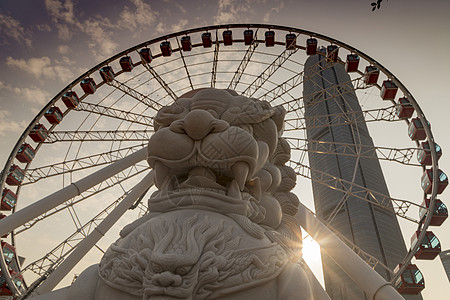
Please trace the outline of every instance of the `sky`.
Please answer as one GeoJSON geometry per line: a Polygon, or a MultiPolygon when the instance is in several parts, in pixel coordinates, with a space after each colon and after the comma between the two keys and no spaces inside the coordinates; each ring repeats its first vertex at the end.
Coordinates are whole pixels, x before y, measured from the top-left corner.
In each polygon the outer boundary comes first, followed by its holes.
{"type": "MultiPolygon", "coordinates": [[[[392,72],[408,89],[414,96],[431,124],[434,137],[443,149],[443,156],[440,161],[440,168],[450,174],[450,156],[446,155],[446,149],[450,149],[448,134],[447,114],[450,110],[447,87],[450,80],[450,57],[447,52],[450,47],[450,2],[446,0],[418,1],[384,0],[379,9],[373,11],[369,0],[350,1],[300,0],[296,1],[236,0],[203,1],[143,0],[106,1],[70,0],[2,0],[0,4],[0,140],[0,164],[4,165],[8,156],[22,132],[44,105],[68,84],[93,66],[119,52],[133,46],[156,37],[186,29],[216,24],[239,23],[262,23],[296,27],[329,36],[353,46],[372,57],[392,72]]],[[[442,299],[442,292],[450,289],[438,259],[419,266],[425,275],[427,287],[423,294],[425,299],[442,299]]],[[[444,249],[450,248],[449,224],[444,224],[444,228],[435,229],[444,249]]],[[[449,204],[446,192],[440,199],[449,204]]],[[[404,239],[408,240],[411,233],[407,233],[404,239]]]]}

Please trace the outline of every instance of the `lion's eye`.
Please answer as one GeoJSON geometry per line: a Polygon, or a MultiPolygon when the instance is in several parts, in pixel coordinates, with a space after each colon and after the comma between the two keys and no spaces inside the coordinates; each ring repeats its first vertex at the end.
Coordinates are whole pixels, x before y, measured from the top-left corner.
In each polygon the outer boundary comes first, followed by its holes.
{"type": "Polygon", "coordinates": [[[161,265],[154,263],[153,262],[152,267],[154,272],[157,273],[162,273],[163,271],[163,269],[161,265]]]}
{"type": "Polygon", "coordinates": [[[182,276],[188,273],[190,269],[190,267],[186,266],[180,266],[182,267],[177,267],[175,271],[176,274],[182,276]]]}

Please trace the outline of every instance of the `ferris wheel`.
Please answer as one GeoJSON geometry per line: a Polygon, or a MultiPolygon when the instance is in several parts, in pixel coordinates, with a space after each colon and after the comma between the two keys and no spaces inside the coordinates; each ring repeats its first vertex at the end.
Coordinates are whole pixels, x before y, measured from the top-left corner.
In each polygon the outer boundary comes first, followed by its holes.
{"type": "MultiPolygon", "coordinates": [[[[0,264],[1,270],[0,295],[11,295],[24,299],[54,273],[79,244],[96,232],[98,227],[132,192],[132,188],[151,171],[145,159],[145,147],[153,132],[153,119],[159,109],[190,90],[209,87],[234,90],[240,94],[283,106],[287,110],[284,133],[292,152],[290,164],[297,174],[298,195],[301,201],[310,195],[313,182],[344,193],[339,205],[344,205],[353,187],[363,192],[353,196],[380,209],[395,212],[405,237],[416,236],[396,269],[366,252],[334,229],[332,216],[321,220],[371,266],[384,269],[391,275],[392,283],[401,289],[405,272],[417,272],[410,259],[434,258],[440,250],[439,241],[427,227],[441,225],[447,216],[446,206],[437,198],[448,183],[446,175],[439,169],[438,162],[441,152],[432,135],[431,126],[414,98],[400,81],[382,65],[364,53],[342,42],[320,34],[295,28],[258,24],[231,24],[202,27],[170,34],[142,43],[119,53],[92,68],[68,85],[43,107],[20,136],[4,167],[1,177],[2,200],[1,207],[5,221],[18,216],[2,238],[0,264]],[[349,83],[359,98],[360,111],[344,111],[323,116],[336,121],[324,124],[319,118],[305,114],[307,93],[302,89],[306,78],[305,61],[316,53],[330,65],[342,65],[351,80],[344,86],[333,87],[326,92],[330,99],[344,92],[349,83]],[[352,181],[315,169],[307,158],[313,153],[348,156],[357,160],[378,157],[390,190],[388,195],[352,181]],[[342,142],[325,142],[307,135],[307,129],[342,125],[354,121],[355,114],[362,115],[371,133],[374,146],[342,142]],[[38,200],[49,197],[56,200],[49,206],[37,205],[38,200]]],[[[125,210],[90,248],[89,254],[78,264],[80,271],[98,260],[123,226],[148,212],[145,200],[155,190],[151,187],[142,190],[136,201],[127,204],[125,210]]],[[[411,289],[417,292],[424,288],[419,279],[411,289]]]]}

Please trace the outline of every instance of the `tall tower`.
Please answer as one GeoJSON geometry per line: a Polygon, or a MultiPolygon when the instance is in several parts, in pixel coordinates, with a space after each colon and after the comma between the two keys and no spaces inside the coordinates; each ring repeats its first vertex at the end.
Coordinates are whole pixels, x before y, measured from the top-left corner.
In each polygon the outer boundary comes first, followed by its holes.
{"type": "Polygon", "coordinates": [[[439,255],[445,271],[449,281],[450,283],[450,250],[445,250],[447,251],[442,251],[439,255]]]}
{"type": "MultiPolygon", "coordinates": [[[[365,191],[370,190],[389,196],[388,189],[375,150],[368,158],[366,154],[362,157],[343,155],[346,148],[341,146],[352,147],[357,154],[359,146],[365,146],[364,151],[374,146],[350,78],[342,64],[329,62],[323,55],[315,55],[308,58],[305,65],[303,96],[305,108],[305,120],[307,127],[308,149],[316,214],[326,221],[346,239],[374,257],[393,270],[406,254],[406,249],[399,225],[393,209],[386,209],[372,204],[370,198],[365,201],[357,198],[357,196],[367,197],[365,191]],[[323,184],[324,173],[342,179],[342,183],[338,181],[339,189],[333,189],[323,184]],[[315,151],[317,143],[313,141],[319,141],[331,146],[332,150],[326,153],[315,151]]],[[[326,289],[332,300],[360,300],[369,298],[356,285],[326,254],[322,253],[324,276],[326,289]]],[[[376,271],[387,280],[391,280],[391,274],[384,268],[377,266],[376,271]]],[[[405,299],[423,299],[420,295],[408,295],[405,299]]]]}

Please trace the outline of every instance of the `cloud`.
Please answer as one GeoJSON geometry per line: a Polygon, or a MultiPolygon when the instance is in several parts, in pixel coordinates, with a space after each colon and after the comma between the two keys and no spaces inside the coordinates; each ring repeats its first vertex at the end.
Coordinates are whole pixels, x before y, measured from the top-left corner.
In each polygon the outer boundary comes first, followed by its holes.
{"type": "Polygon", "coordinates": [[[84,32],[90,36],[90,41],[87,43],[92,53],[99,58],[105,58],[110,56],[114,54],[119,46],[112,37],[113,33],[105,29],[110,26],[108,26],[109,21],[107,18],[95,19],[87,20],[84,24],[84,32]],[[106,28],[104,27],[106,23],[106,28]]]}
{"type": "Polygon", "coordinates": [[[9,111],[4,110],[0,110],[0,136],[7,136],[9,132],[10,133],[19,133],[23,131],[27,124],[23,121],[19,122],[15,121],[10,118],[11,114],[9,111]]]}
{"type": "Polygon", "coordinates": [[[32,104],[36,104],[40,106],[41,107],[45,104],[51,99],[49,94],[44,90],[41,89],[37,87],[26,87],[22,88],[16,87],[14,89],[13,87],[13,92],[18,95],[25,101],[32,104]]]}
{"type": "Polygon", "coordinates": [[[71,48],[69,46],[65,45],[62,45],[58,46],[57,50],[59,51],[57,52],[63,55],[69,55],[67,54],[71,53],[71,48]]]}
{"type": "Polygon", "coordinates": [[[118,27],[125,28],[125,29],[134,30],[139,29],[139,25],[140,26],[150,25],[155,22],[157,16],[157,12],[151,9],[150,5],[146,3],[142,0],[130,0],[134,5],[134,10],[126,5],[123,10],[120,14],[120,18],[118,23],[118,27]]]}
{"type": "Polygon", "coordinates": [[[9,37],[13,39],[17,42],[22,43],[30,47],[32,46],[32,42],[25,30],[20,24],[21,23],[12,17],[4,14],[3,15],[0,11],[0,35],[3,36],[9,37]]]}
{"type": "Polygon", "coordinates": [[[250,0],[218,0],[218,9],[215,17],[214,18],[215,22],[220,24],[223,23],[232,23],[246,20],[251,13],[253,13],[252,4],[250,0]]]}
{"type": "Polygon", "coordinates": [[[59,79],[62,81],[66,82],[74,78],[71,70],[64,65],[52,62],[48,57],[35,58],[31,58],[27,60],[23,59],[15,59],[11,57],[7,57],[6,62],[7,66],[11,67],[16,68],[37,78],[38,79],[59,79]]]}
{"type": "Polygon", "coordinates": [[[188,24],[189,23],[187,19],[180,19],[177,24],[173,24],[171,28],[173,32],[180,31],[186,29],[186,27],[188,24]]]}
{"type": "Polygon", "coordinates": [[[279,5],[271,8],[266,12],[263,19],[265,23],[271,21],[271,17],[273,16],[277,16],[284,7],[284,2],[282,1],[280,1],[279,5]]]}

